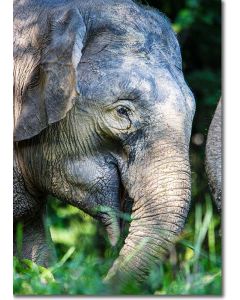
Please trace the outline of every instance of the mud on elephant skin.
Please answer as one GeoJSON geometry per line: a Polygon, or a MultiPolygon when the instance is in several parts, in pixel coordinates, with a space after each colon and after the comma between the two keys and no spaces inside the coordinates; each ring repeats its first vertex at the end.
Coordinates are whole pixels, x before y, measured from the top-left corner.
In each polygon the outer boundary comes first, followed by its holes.
{"type": "Polygon", "coordinates": [[[14,220],[24,222],[25,236],[22,255],[46,265],[45,255],[38,255],[35,250],[47,251],[45,246],[38,247],[37,233],[27,229],[33,222],[41,222],[42,216],[32,217],[45,206],[47,195],[51,194],[75,206],[98,219],[105,225],[112,245],[116,244],[120,234],[118,213],[123,206],[120,202],[121,191],[132,201],[131,222],[128,235],[116,261],[107,276],[108,280],[132,276],[138,279],[144,278],[152,264],[162,259],[172,246],[182,229],[189,209],[191,180],[189,161],[189,142],[195,106],[194,98],[184,79],[178,42],[167,18],[156,10],[141,6],[129,0],[115,1],[49,1],[23,0],[14,2],[14,119],[15,123],[14,138],[15,163],[14,196],[14,220]],[[29,251],[28,240],[32,242],[32,251],[29,251]]]}

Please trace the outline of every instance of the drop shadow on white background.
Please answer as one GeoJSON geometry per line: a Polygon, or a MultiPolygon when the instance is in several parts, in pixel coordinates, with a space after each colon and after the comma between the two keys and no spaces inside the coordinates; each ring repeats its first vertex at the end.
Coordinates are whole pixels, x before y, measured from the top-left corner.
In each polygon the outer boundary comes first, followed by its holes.
{"type": "MultiPolygon", "coordinates": [[[[224,105],[224,140],[223,144],[224,148],[224,188],[223,221],[222,219],[223,229],[223,298],[228,299],[237,299],[236,296],[239,295],[239,272],[240,268],[239,264],[240,248],[239,230],[240,212],[239,179],[240,159],[240,136],[239,132],[240,126],[240,98],[239,93],[240,85],[239,74],[240,70],[239,57],[240,53],[239,26],[240,17],[239,13],[240,1],[225,1],[223,4],[223,61],[222,68],[223,74],[222,81],[224,105]]],[[[13,294],[12,267],[12,154],[12,132],[13,124],[12,113],[13,109],[12,94],[12,73],[13,69],[12,58],[12,1],[1,1],[0,8],[1,15],[0,22],[1,22],[0,71],[1,78],[0,83],[0,97],[1,101],[0,116],[0,157],[1,161],[0,186],[0,200],[1,206],[0,223],[0,298],[5,300],[14,298],[13,294]]],[[[214,298],[207,296],[188,296],[176,297],[170,296],[166,297],[161,296],[161,298],[174,299],[174,298],[203,299],[214,298]]],[[[51,296],[52,299],[71,299],[74,297],[58,296],[51,296]]],[[[18,297],[16,298],[25,299],[33,299],[37,297],[18,297]]],[[[38,296],[37,299],[44,299],[45,297],[38,296]]],[[[94,299],[99,297],[86,297],[94,299]]],[[[137,298],[135,297],[124,297],[127,298],[137,298]]]]}

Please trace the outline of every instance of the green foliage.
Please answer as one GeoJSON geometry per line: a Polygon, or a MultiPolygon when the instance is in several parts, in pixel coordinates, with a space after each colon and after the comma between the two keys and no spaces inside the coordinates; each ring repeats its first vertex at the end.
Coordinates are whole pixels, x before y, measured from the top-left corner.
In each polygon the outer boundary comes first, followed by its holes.
{"type": "MultiPolygon", "coordinates": [[[[192,204],[185,228],[179,240],[167,259],[159,265],[152,269],[146,283],[139,286],[134,282],[129,281],[125,286],[119,283],[118,290],[113,290],[102,281],[118,253],[118,248],[112,249],[107,239],[105,230],[94,220],[77,209],[53,199],[49,200],[47,226],[50,228],[58,259],[50,268],[46,269],[27,260],[20,261],[14,257],[14,294],[19,295],[59,295],[63,294],[74,295],[110,295],[115,293],[126,295],[220,295],[222,291],[221,260],[221,244],[220,217],[211,201],[204,166],[204,154],[207,131],[221,93],[221,0],[208,1],[204,0],[170,0],[166,1],[142,0],[143,4],[148,4],[155,7],[166,14],[172,22],[173,28],[177,33],[182,52],[184,73],[188,83],[196,98],[196,113],[194,118],[190,148],[190,154],[192,170],[192,204]]],[[[18,243],[21,251],[21,228],[19,228],[18,243]]]]}
{"type": "Polygon", "coordinates": [[[57,250],[58,260],[48,270],[26,259],[21,261],[14,257],[14,293],[18,295],[51,295],[55,294],[84,295],[109,295],[113,294],[130,295],[188,295],[192,294],[197,295],[202,294],[221,295],[221,245],[219,232],[220,224],[220,217],[213,209],[209,194],[205,194],[204,204],[198,204],[192,209],[184,231],[167,259],[161,264],[152,269],[146,283],[138,285],[133,280],[124,285],[119,283],[117,290],[106,285],[103,280],[117,255],[117,251],[112,250],[106,236],[105,232],[96,221],[70,205],[64,205],[58,200],[50,201],[49,208],[51,216],[48,221],[51,230],[51,234],[57,250]]]}

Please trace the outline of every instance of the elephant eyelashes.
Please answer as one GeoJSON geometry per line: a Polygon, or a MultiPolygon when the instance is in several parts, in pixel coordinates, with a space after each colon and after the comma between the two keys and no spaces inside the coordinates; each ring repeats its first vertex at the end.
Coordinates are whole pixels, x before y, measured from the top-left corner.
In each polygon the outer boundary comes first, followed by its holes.
{"type": "Polygon", "coordinates": [[[117,108],[117,111],[118,115],[122,117],[122,116],[129,117],[129,113],[128,115],[129,111],[129,109],[125,108],[127,107],[120,106],[122,107],[117,108]]]}

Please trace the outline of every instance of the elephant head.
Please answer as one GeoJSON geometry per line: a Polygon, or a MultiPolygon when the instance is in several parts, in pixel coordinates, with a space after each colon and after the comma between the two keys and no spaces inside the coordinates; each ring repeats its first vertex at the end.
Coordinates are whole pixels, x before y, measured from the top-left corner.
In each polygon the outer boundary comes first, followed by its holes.
{"type": "Polygon", "coordinates": [[[115,278],[125,278],[130,274],[137,278],[143,278],[150,268],[151,264],[162,258],[169,250],[183,228],[189,207],[191,179],[189,160],[189,142],[195,106],[194,98],[183,77],[181,57],[178,42],[166,17],[155,10],[139,6],[131,1],[95,1],[95,6],[79,1],[74,4],[38,7],[41,13],[36,13],[36,8],[30,11],[31,18],[25,20],[29,27],[20,30],[22,19],[16,27],[17,36],[25,34],[25,39],[16,39],[15,68],[15,138],[18,156],[26,181],[32,189],[36,189],[43,194],[52,194],[78,207],[103,222],[109,234],[111,243],[115,245],[120,233],[118,212],[124,207],[124,201],[132,201],[131,222],[128,235],[116,261],[107,276],[108,280],[115,278]]]}

